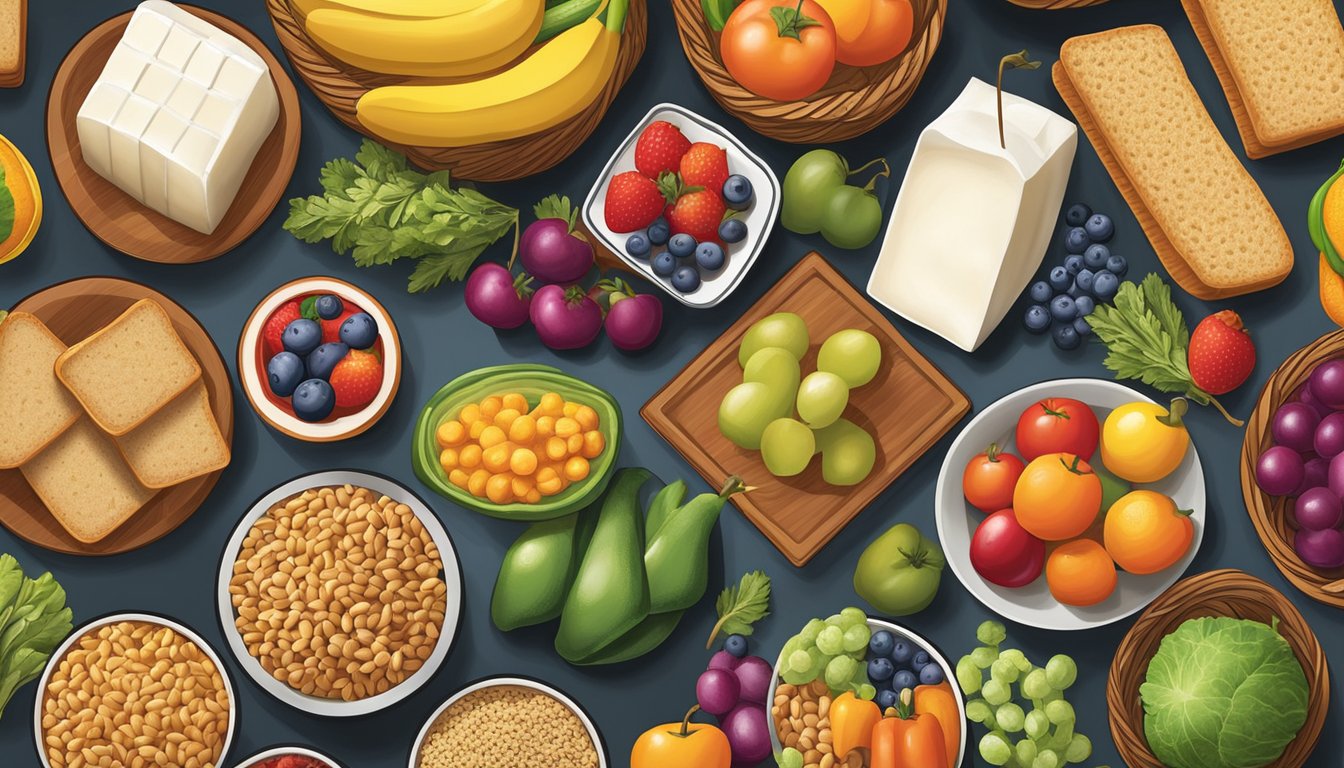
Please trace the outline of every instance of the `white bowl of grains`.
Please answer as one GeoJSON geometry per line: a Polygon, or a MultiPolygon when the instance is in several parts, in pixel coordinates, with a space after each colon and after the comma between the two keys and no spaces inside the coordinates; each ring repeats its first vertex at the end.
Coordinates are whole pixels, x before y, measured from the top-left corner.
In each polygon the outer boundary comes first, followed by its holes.
{"type": "Polygon", "coordinates": [[[520,676],[501,676],[477,680],[458,691],[433,713],[415,740],[410,753],[409,768],[608,768],[609,761],[601,734],[586,711],[565,694],[540,681],[520,676]]]}
{"type": "Polygon", "coordinates": [[[217,607],[227,644],[246,673],[266,692],[301,711],[324,716],[358,716],[380,711],[406,698],[429,681],[447,656],[459,631],[464,576],[451,538],[425,501],[390,478],[354,470],[334,470],[297,477],[262,496],[242,518],[223,551],[217,586],[217,607]]]}
{"type": "Polygon", "coordinates": [[[226,669],[215,652],[194,631],[171,619],[148,613],[121,613],[95,619],[74,630],[52,654],[38,683],[33,730],[43,768],[106,764],[155,766],[170,765],[182,768],[217,768],[230,748],[236,727],[236,697],[226,669]]]}

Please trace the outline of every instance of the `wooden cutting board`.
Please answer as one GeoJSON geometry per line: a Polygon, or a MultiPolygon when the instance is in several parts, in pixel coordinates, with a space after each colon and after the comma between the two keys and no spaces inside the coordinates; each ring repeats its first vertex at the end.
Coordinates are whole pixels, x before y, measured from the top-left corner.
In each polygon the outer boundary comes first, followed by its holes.
{"type": "Polygon", "coordinates": [[[690,463],[712,487],[719,488],[729,475],[739,475],[756,490],[731,499],[795,566],[803,566],[970,410],[970,401],[960,389],[908,343],[882,314],[818,253],[809,254],[743,316],[646,403],[640,412],[644,419],[690,463]],[[873,434],[877,447],[876,463],[870,475],[861,483],[850,487],[831,486],[823,480],[818,456],[801,475],[776,479],[766,469],[757,452],[739,448],[718,432],[716,407],[726,393],[743,380],[737,357],[740,344],[751,324],[781,310],[797,313],[807,323],[812,343],[802,362],[803,376],[815,370],[817,351],[828,336],[846,328],[864,329],[879,339],[884,357],[876,377],[865,386],[852,390],[844,416],[873,434]]]}

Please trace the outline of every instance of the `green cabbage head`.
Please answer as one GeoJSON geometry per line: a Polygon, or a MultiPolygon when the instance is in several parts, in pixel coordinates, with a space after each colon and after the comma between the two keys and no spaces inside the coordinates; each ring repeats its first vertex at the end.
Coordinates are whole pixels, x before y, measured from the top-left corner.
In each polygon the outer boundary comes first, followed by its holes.
{"type": "Polygon", "coordinates": [[[1287,641],[1277,631],[1277,618],[1272,627],[1256,621],[1220,617],[1191,619],[1163,639],[1139,690],[1145,712],[1144,729],[1151,751],[1169,768],[1260,768],[1273,762],[1304,725],[1307,711],[1308,685],[1302,668],[1287,641]]]}

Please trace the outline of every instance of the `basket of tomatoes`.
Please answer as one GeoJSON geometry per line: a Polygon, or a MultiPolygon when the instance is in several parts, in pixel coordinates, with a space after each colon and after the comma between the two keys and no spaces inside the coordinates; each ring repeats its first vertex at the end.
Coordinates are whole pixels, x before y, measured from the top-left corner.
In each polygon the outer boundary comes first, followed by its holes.
{"type": "Polygon", "coordinates": [[[672,0],[679,36],[689,61],[718,103],[757,132],[782,141],[804,144],[836,142],[864,134],[886,121],[906,105],[921,80],[939,44],[948,4],[944,0],[672,0]]]}

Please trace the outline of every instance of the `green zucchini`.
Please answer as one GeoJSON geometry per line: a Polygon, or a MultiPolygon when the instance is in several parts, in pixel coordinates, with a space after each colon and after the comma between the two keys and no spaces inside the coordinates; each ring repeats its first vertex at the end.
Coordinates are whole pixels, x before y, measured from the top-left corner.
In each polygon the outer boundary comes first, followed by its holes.
{"type": "Polygon", "coordinates": [[[541,27],[533,44],[546,41],[592,17],[607,0],[560,0],[553,4],[548,0],[541,27]]]}

